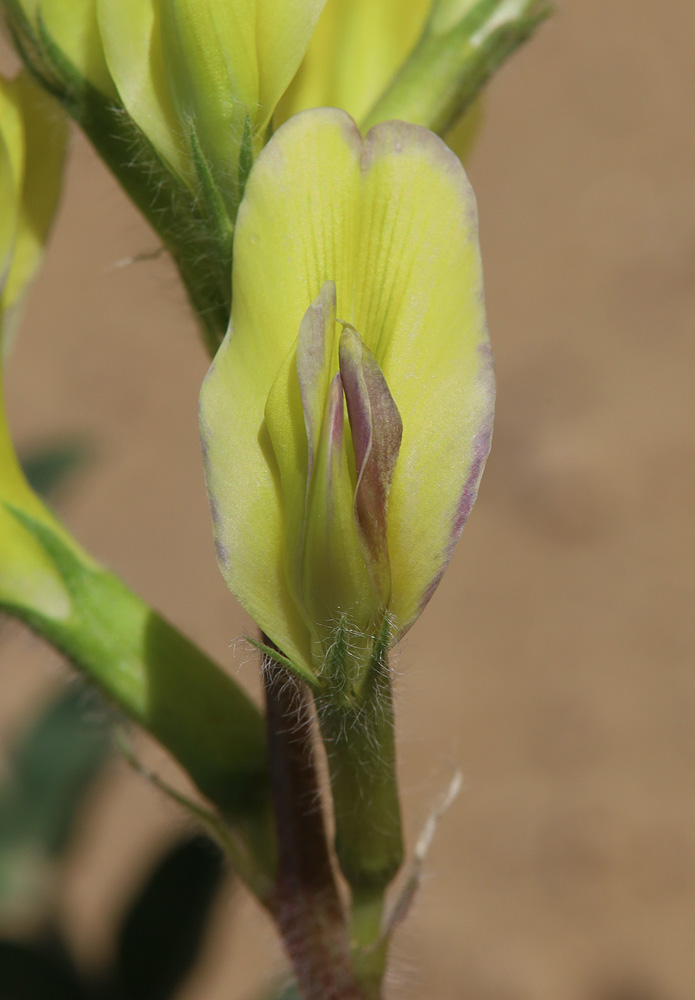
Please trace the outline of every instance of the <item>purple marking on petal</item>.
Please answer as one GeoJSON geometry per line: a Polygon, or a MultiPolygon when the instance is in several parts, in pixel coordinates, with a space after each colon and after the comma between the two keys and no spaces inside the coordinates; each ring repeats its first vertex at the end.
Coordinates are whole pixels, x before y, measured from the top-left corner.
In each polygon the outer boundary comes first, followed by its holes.
{"type": "Polygon", "coordinates": [[[329,445],[329,460],[328,467],[332,472],[336,453],[340,453],[342,446],[344,420],[343,409],[343,385],[340,373],[336,373],[330,385],[328,399],[326,419],[328,423],[329,445]]]}
{"type": "Polygon", "coordinates": [[[476,436],[473,449],[473,459],[469,476],[463,490],[452,529],[452,549],[458,539],[477,497],[479,485],[487,458],[490,450],[493,429],[491,416],[481,428],[476,436]]]}
{"type": "Polygon", "coordinates": [[[374,592],[381,604],[389,600],[391,583],[386,530],[389,492],[402,437],[402,423],[399,413],[377,361],[363,343],[354,328],[346,326],[340,340],[339,359],[352,435],[357,473],[355,496],[355,513],[363,551],[368,564],[374,592]]]}
{"type": "Polygon", "coordinates": [[[299,383],[307,437],[308,453],[307,494],[311,481],[316,451],[319,439],[330,374],[330,365],[333,348],[336,304],[336,290],[334,282],[326,281],[319,294],[306,311],[301,323],[298,336],[296,369],[299,383]]]}
{"type": "Polygon", "coordinates": [[[218,562],[224,569],[228,569],[229,565],[229,553],[227,548],[222,541],[220,536],[222,531],[222,518],[218,502],[215,496],[210,492],[209,495],[209,506],[213,528],[213,535],[216,554],[218,562]]]}
{"type": "Polygon", "coordinates": [[[212,522],[216,528],[221,525],[221,515],[218,502],[215,496],[211,494],[209,498],[209,504],[212,522]]]}
{"type": "Polygon", "coordinates": [[[227,547],[223,544],[219,538],[215,538],[214,543],[218,563],[225,569],[229,569],[229,553],[227,547]]]}
{"type": "Polygon", "coordinates": [[[353,443],[356,468],[359,482],[369,456],[372,444],[372,417],[369,396],[362,371],[363,345],[360,336],[350,324],[344,324],[344,330],[340,340],[339,353],[340,370],[343,382],[353,443]]]}
{"type": "Polygon", "coordinates": [[[495,387],[494,367],[490,343],[486,341],[478,346],[478,351],[481,357],[481,369],[479,380],[483,392],[488,396],[488,407],[474,439],[470,469],[463,488],[452,525],[449,544],[446,549],[440,570],[427,587],[420,604],[418,616],[434,593],[449,563],[460,535],[474,505],[487,458],[491,447],[494,417],[495,387]]]}

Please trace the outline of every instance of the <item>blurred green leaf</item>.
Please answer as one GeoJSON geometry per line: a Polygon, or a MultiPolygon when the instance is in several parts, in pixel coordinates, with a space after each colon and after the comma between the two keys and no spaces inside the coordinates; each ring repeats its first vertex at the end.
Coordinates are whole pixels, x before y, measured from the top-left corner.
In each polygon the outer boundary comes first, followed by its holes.
{"type": "Polygon", "coordinates": [[[120,931],[117,956],[118,976],[123,993],[131,1000],[166,1000],[172,996],[192,969],[204,937],[214,900],[225,873],[222,852],[209,838],[198,835],[175,846],[153,872],[128,913],[120,931]]]}
{"type": "Polygon", "coordinates": [[[109,753],[110,737],[105,723],[85,720],[85,694],[83,689],[72,685],[49,705],[10,751],[8,778],[0,786],[0,901],[18,893],[39,891],[42,880],[52,862],[61,854],[71,834],[79,807],[109,753]]]}
{"type": "MultiPolygon", "coordinates": [[[[15,782],[25,800],[31,804],[35,827],[35,837],[45,845],[47,852],[55,855],[61,852],[71,831],[76,811],[89,787],[104,763],[110,747],[110,736],[106,724],[85,718],[86,705],[84,688],[73,684],[50,704],[23,740],[17,744],[11,757],[15,782]]],[[[90,712],[94,712],[95,693],[89,691],[90,712]]]]}
{"type": "Polygon", "coordinates": [[[294,983],[284,983],[277,991],[273,991],[267,998],[267,1000],[303,1000],[303,999],[297,987],[294,983]]]}
{"type": "Polygon", "coordinates": [[[56,944],[33,943],[25,944],[7,940],[0,940],[0,1000],[83,1000],[85,995],[73,965],[64,949],[56,944]]]}
{"type": "Polygon", "coordinates": [[[85,441],[67,439],[62,441],[42,445],[21,455],[20,460],[25,474],[32,488],[45,499],[52,496],[74,475],[87,465],[91,457],[91,450],[85,441]]]}

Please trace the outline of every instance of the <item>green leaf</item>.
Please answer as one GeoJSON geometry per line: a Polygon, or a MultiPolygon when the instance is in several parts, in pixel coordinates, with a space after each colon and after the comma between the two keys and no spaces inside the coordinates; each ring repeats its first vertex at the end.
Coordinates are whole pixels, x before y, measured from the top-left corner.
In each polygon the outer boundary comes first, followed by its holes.
{"type": "Polygon", "coordinates": [[[168,1000],[180,987],[196,961],[208,924],[214,902],[224,876],[223,856],[216,845],[207,837],[196,836],[176,845],[158,865],[131,906],[119,934],[117,957],[118,978],[129,1000],[168,1000]]]}
{"type": "Polygon", "coordinates": [[[278,983],[269,991],[263,994],[262,1000],[304,1000],[296,984],[283,979],[280,983],[278,983]]]}
{"type": "Polygon", "coordinates": [[[84,468],[91,456],[89,446],[83,441],[75,439],[65,439],[54,443],[44,444],[26,452],[20,456],[20,461],[30,486],[41,496],[46,499],[52,496],[62,488],[67,481],[84,468]]]}
{"type": "Polygon", "coordinates": [[[74,685],[50,704],[17,743],[10,754],[9,777],[0,790],[0,900],[41,894],[51,864],[61,854],[68,842],[84,800],[107,757],[111,738],[104,723],[85,719],[85,696],[82,689],[74,685]]]}
{"type": "Polygon", "coordinates": [[[36,838],[41,840],[48,852],[55,855],[62,851],[71,832],[76,811],[106,760],[110,746],[110,736],[105,723],[85,719],[85,691],[76,685],[68,689],[43,712],[36,723],[16,748],[12,756],[14,780],[32,806],[36,838]]]}

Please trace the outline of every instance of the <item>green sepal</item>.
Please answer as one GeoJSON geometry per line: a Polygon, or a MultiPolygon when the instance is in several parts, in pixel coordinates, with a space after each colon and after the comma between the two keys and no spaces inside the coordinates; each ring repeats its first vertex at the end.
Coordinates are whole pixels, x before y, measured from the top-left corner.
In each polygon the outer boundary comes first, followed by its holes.
{"type": "MultiPolygon", "coordinates": [[[[250,117],[247,113],[244,123],[244,128],[239,153],[238,176],[237,181],[240,201],[253,163],[254,156],[253,139],[253,131],[250,117]]],[[[266,141],[268,141],[273,132],[269,125],[266,134],[266,141]]]]}
{"type": "Polygon", "coordinates": [[[314,691],[318,693],[322,691],[323,688],[318,678],[310,672],[307,668],[287,657],[276,649],[250,636],[247,636],[247,641],[260,652],[274,662],[286,668],[292,673],[301,681],[305,683],[314,691]]]}
{"type": "Polygon", "coordinates": [[[395,742],[391,676],[387,653],[392,639],[391,622],[385,617],[378,631],[364,676],[352,696],[336,699],[331,692],[316,700],[317,714],[328,761],[335,820],[335,848],[341,869],[353,892],[353,899],[369,906],[378,903],[402,864],[404,853],[395,761],[395,742]]]}
{"type": "Polygon", "coordinates": [[[44,44],[65,83],[65,88],[59,96],[69,114],[79,123],[99,154],[132,201],[150,223],[174,258],[194,309],[203,326],[209,352],[214,354],[226,331],[231,307],[231,231],[226,214],[207,197],[197,202],[188,189],[169,169],[145,134],[128,115],[120,102],[108,99],[77,74],[59,50],[45,36],[44,44]]]}
{"type": "Polygon", "coordinates": [[[190,117],[185,123],[184,130],[188,146],[191,152],[197,177],[206,209],[205,215],[216,219],[221,231],[225,232],[230,248],[233,235],[233,219],[240,199],[231,202],[234,210],[231,216],[227,206],[230,200],[225,198],[223,193],[219,190],[210,165],[199,142],[194,120],[190,117]]]}
{"type": "Polygon", "coordinates": [[[338,623],[333,634],[321,667],[319,674],[326,685],[326,691],[332,702],[338,705],[350,706],[353,689],[353,683],[355,671],[349,638],[347,623],[343,620],[338,623]]]}

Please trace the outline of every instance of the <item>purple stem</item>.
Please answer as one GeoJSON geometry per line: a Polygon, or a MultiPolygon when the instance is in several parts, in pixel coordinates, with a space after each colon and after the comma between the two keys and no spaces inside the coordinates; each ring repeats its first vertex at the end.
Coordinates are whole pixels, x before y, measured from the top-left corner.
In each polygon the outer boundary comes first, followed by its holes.
{"type": "Polygon", "coordinates": [[[365,1000],[366,995],[357,983],[351,958],[347,925],[330,859],[314,757],[311,710],[307,692],[301,683],[268,657],[264,657],[263,674],[266,704],[267,731],[271,769],[271,791],[274,807],[278,844],[277,874],[270,907],[292,961],[298,984],[305,1000],[365,1000]]]}

